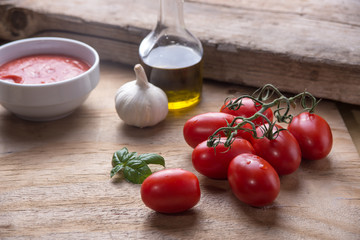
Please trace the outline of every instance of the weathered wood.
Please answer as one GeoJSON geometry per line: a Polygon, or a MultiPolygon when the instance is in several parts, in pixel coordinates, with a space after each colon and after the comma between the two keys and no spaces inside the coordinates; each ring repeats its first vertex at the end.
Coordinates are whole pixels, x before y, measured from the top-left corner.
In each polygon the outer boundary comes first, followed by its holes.
{"type": "MultiPolygon", "coordinates": [[[[202,40],[205,51],[205,78],[251,86],[261,86],[265,83],[273,83],[283,90],[291,92],[298,92],[307,89],[319,97],[355,104],[360,104],[360,14],[360,2],[356,0],[333,0],[321,1],[311,0],[281,1],[277,0],[267,1],[244,1],[195,0],[185,2],[186,24],[191,31],[202,40]]],[[[132,65],[138,62],[137,52],[139,43],[154,25],[156,21],[158,8],[157,1],[140,0],[136,1],[125,0],[119,1],[112,0],[96,1],[83,0],[75,1],[15,0],[4,0],[0,5],[0,39],[11,40],[34,36],[59,36],[75,38],[86,42],[94,46],[104,60],[111,60],[132,65]]]]}
{"type": "Polygon", "coordinates": [[[226,181],[211,180],[196,173],[191,164],[191,149],[185,142],[182,135],[182,128],[186,120],[196,114],[218,110],[224,99],[231,94],[250,93],[254,89],[211,81],[205,82],[202,100],[198,106],[191,109],[169,113],[165,121],[154,127],[141,129],[127,126],[118,118],[114,105],[114,96],[118,87],[134,78],[133,70],[117,64],[102,64],[101,82],[84,104],[75,113],[64,119],[42,123],[30,122],[18,119],[0,106],[0,239],[7,239],[273,239],[338,239],[357,240],[360,236],[359,222],[360,210],[360,159],[335,104],[324,100],[318,107],[318,113],[329,121],[334,135],[334,148],[327,158],[312,162],[304,161],[295,173],[281,178],[281,193],[273,204],[264,208],[254,208],[240,202],[233,195],[226,181]],[[121,177],[110,180],[111,159],[113,152],[125,146],[139,153],[155,152],[165,157],[167,168],[180,167],[194,172],[199,178],[202,194],[200,203],[190,211],[175,215],[158,214],[144,206],[140,197],[140,186],[125,182],[121,177]]]}
{"type": "Polygon", "coordinates": [[[354,143],[357,149],[359,154],[360,154],[360,106],[338,103],[337,106],[345,123],[345,124],[348,129],[354,143]]]}

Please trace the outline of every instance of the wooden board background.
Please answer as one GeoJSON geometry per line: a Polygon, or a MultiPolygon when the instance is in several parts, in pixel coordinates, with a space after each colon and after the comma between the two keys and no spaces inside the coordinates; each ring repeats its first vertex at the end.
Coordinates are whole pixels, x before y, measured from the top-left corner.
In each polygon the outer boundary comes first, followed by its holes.
{"type": "MultiPolygon", "coordinates": [[[[290,1],[272,0],[249,1],[241,0],[194,0],[185,2],[185,19],[187,27],[202,40],[205,51],[205,77],[219,81],[237,83],[242,85],[259,87],[269,82],[288,92],[299,92],[306,89],[319,97],[354,104],[360,104],[360,2],[356,0],[294,0],[290,1]]],[[[157,18],[158,0],[87,0],[65,1],[30,0],[1,0],[0,5],[0,39],[7,41],[35,36],[58,36],[74,38],[89,43],[98,50],[103,60],[110,60],[132,65],[138,62],[138,44],[154,26],[157,18]]]]}
{"type": "Polygon", "coordinates": [[[193,115],[210,111],[217,111],[225,97],[235,94],[251,93],[253,89],[211,81],[205,82],[201,104],[193,108],[182,111],[170,112],[165,121],[154,127],[141,129],[127,126],[118,118],[114,106],[115,91],[124,83],[135,78],[132,70],[118,64],[101,64],[101,82],[84,104],[73,114],[66,118],[56,121],[40,123],[21,120],[0,107],[0,239],[269,239],[337,239],[358,240],[360,236],[360,158],[335,104],[330,101],[323,101],[318,107],[318,113],[327,119],[332,129],[334,137],[334,147],[329,156],[323,160],[310,162],[304,161],[295,173],[281,178],[281,193],[273,204],[264,208],[253,208],[238,201],[232,193],[226,181],[212,180],[197,174],[191,164],[191,149],[185,142],[182,135],[182,125],[193,115]],[[113,152],[124,147],[140,153],[155,152],[165,157],[167,168],[180,167],[194,172],[199,178],[202,194],[200,203],[190,211],[174,215],[159,214],[145,207],[142,202],[139,194],[140,186],[127,183],[120,177],[110,180],[111,160],[113,152]]]}

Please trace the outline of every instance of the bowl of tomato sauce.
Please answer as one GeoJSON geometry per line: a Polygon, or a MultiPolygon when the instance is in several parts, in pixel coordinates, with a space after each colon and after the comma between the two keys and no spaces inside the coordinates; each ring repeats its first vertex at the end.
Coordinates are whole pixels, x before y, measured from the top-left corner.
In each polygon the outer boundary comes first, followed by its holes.
{"type": "Polygon", "coordinates": [[[100,77],[99,62],[99,56],[95,49],[84,43],[73,39],[53,37],[39,37],[35,38],[30,38],[14,41],[0,46],[0,104],[5,108],[19,117],[27,120],[38,121],[47,121],[59,119],[68,116],[78,108],[88,97],[91,92],[95,89],[99,82],[100,77]]]}

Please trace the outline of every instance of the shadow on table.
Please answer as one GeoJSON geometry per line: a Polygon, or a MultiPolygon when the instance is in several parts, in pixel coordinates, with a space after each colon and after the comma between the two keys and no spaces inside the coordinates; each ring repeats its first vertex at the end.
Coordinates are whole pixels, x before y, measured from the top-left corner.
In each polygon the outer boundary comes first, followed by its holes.
{"type": "Polygon", "coordinates": [[[147,216],[146,222],[151,229],[155,228],[159,231],[166,234],[167,233],[172,236],[179,234],[179,236],[191,235],[194,232],[198,230],[198,224],[200,216],[199,210],[194,208],[184,212],[175,214],[164,214],[156,212],[152,212],[147,216]]]}

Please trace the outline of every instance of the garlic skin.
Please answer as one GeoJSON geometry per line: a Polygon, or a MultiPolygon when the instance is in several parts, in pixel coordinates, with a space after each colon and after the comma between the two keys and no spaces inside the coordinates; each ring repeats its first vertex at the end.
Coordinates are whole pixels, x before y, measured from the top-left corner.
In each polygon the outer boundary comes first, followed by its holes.
{"type": "Polygon", "coordinates": [[[163,90],[148,82],[144,69],[139,63],[134,68],[136,76],[136,80],[127,83],[119,88],[115,96],[115,107],[118,115],[126,124],[142,128],[143,127],[148,127],[153,126],[165,119],[168,113],[168,98],[163,90]]]}

